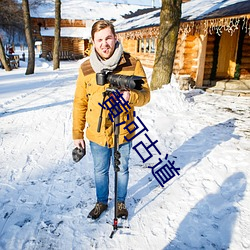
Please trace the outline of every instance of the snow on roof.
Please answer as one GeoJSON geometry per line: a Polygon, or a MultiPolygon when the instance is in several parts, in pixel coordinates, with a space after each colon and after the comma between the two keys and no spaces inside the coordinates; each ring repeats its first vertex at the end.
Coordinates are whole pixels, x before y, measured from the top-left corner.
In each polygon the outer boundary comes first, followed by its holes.
{"type": "MultiPolygon", "coordinates": [[[[231,13],[231,15],[242,14],[250,13],[250,9],[249,0],[196,0],[190,0],[192,1],[186,3],[182,5],[182,19],[188,21],[206,19],[211,17],[208,16],[210,15],[216,11],[218,11],[224,9],[232,8],[236,11],[231,13]],[[247,2],[248,4],[248,8],[244,8],[246,7],[247,2]]],[[[219,17],[226,16],[225,13],[221,12],[221,15],[216,17],[219,17]]],[[[216,16],[212,17],[211,18],[216,18],[214,17],[216,16]]]]}
{"type": "Polygon", "coordinates": [[[160,9],[156,9],[156,10],[145,14],[136,16],[132,18],[116,20],[118,21],[114,22],[116,32],[126,31],[127,30],[138,29],[142,27],[147,27],[159,25],[160,21],[160,9]]]}
{"type": "MultiPolygon", "coordinates": [[[[238,15],[250,13],[250,0],[192,0],[182,4],[182,15],[181,17],[182,21],[190,21],[206,19],[228,16],[238,15]]],[[[117,32],[119,32],[137,29],[145,27],[155,26],[160,24],[160,13],[161,9],[156,7],[156,10],[145,14],[134,16],[133,14],[131,18],[117,20],[114,24],[117,32]]]]}
{"type": "MultiPolygon", "coordinates": [[[[91,28],[77,27],[61,27],[61,37],[75,37],[85,39],[89,39],[91,36],[91,28]]],[[[40,30],[42,36],[49,36],[53,37],[54,35],[54,28],[45,28],[47,29],[41,28],[41,32],[40,30]]]]}
{"type": "MultiPolygon", "coordinates": [[[[86,1],[78,0],[62,0],[61,9],[61,19],[69,19],[76,20],[74,19],[85,20],[94,20],[102,18],[110,20],[113,19],[119,19],[122,15],[127,14],[134,12],[139,9],[145,8],[149,8],[150,6],[135,5],[129,4],[118,4],[107,2],[98,2],[91,0],[84,0],[86,1]]],[[[41,5],[36,9],[30,9],[31,17],[50,18],[54,18],[55,16],[54,9],[55,11],[55,5],[52,1],[48,1],[41,5]]]]}

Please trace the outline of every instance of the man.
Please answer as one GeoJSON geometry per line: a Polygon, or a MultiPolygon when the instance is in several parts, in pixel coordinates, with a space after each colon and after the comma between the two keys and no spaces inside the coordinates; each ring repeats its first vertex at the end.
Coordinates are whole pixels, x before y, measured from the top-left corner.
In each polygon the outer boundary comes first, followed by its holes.
{"type": "Polygon", "coordinates": [[[103,97],[103,93],[109,87],[109,83],[101,86],[96,83],[96,73],[100,73],[104,69],[112,71],[112,74],[131,75],[135,75],[143,77],[143,81],[142,90],[122,90],[122,98],[128,103],[131,108],[126,113],[125,109],[120,115],[120,123],[125,124],[120,126],[119,145],[119,151],[121,155],[118,175],[117,214],[118,218],[123,217],[127,218],[128,214],[125,204],[125,200],[127,193],[128,179],[129,175],[128,166],[130,151],[132,145],[130,139],[134,136],[123,128],[134,120],[133,116],[134,106],[142,106],[149,102],[150,98],[150,91],[146,80],[145,73],[140,62],[123,51],[122,45],[118,41],[115,32],[113,24],[108,21],[100,20],[95,23],[92,27],[91,35],[93,43],[93,49],[89,59],[82,64],[79,71],[76,88],[73,106],[73,139],[76,147],[85,147],[84,136],[83,131],[87,122],[86,136],[89,140],[94,163],[94,170],[97,202],[95,206],[89,213],[88,218],[97,219],[108,206],[109,184],[109,173],[110,163],[113,159],[114,143],[113,124],[109,114],[109,110],[103,108],[103,117],[101,125],[100,132],[97,132],[98,123],[103,97]]]}

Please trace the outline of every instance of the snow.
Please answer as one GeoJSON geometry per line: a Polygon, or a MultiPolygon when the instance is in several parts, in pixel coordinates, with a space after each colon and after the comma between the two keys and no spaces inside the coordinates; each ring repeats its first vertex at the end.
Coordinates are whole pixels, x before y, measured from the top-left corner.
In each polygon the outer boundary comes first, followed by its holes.
{"type": "MultiPolygon", "coordinates": [[[[144,163],[133,149],[131,153],[130,164],[130,177],[126,204],[129,212],[128,224],[131,228],[119,228],[113,239],[108,238],[112,230],[112,225],[114,213],[113,171],[111,167],[110,199],[108,211],[96,222],[91,223],[85,218],[95,203],[95,194],[92,159],[90,149],[87,142],[87,155],[78,163],[74,163],[71,156],[73,145],[71,137],[72,111],[72,103],[79,66],[83,60],[61,62],[61,69],[53,71],[52,63],[37,57],[36,62],[35,74],[25,76],[26,63],[21,61],[21,67],[10,72],[0,71],[0,231],[0,249],[8,250],[19,249],[133,249],[250,249],[250,212],[249,208],[250,158],[250,98],[224,96],[209,94],[199,90],[180,91],[174,78],[169,85],[165,85],[162,89],[151,92],[151,102],[145,106],[136,109],[136,114],[148,128],[148,135],[153,140],[158,140],[157,145],[161,155],[152,150],[153,158],[144,163]],[[159,157],[163,160],[167,153],[170,159],[175,161],[175,167],[180,168],[179,174],[161,187],[152,174],[150,167],[157,163],[159,157]]],[[[134,143],[147,140],[143,134],[136,138],[134,143]]],[[[145,68],[149,81],[151,76],[151,69],[145,68]]]]}
{"type": "MultiPolygon", "coordinates": [[[[199,0],[192,0],[182,4],[182,12],[181,19],[186,21],[190,21],[199,19],[203,19],[214,11],[227,7],[234,4],[249,1],[247,0],[208,0],[203,1],[199,0]]],[[[143,27],[156,26],[160,25],[160,15],[161,9],[157,7],[156,9],[148,13],[126,19],[121,18],[117,20],[114,24],[117,32],[119,32],[138,29],[143,27]]],[[[250,10],[238,10],[248,14],[250,10]]]]}
{"type": "Polygon", "coordinates": [[[114,22],[115,28],[117,32],[120,32],[134,29],[138,29],[142,27],[154,26],[158,26],[160,23],[160,9],[157,9],[153,11],[145,14],[126,19],[121,18],[114,22]]]}
{"type": "MultiPolygon", "coordinates": [[[[161,6],[161,2],[163,1],[160,0],[108,0],[109,2],[121,4],[133,4],[142,5],[153,6],[157,7],[161,6]]],[[[98,0],[98,2],[107,2],[107,0],[98,0]]]]}
{"type": "MultiPolygon", "coordinates": [[[[91,28],[89,27],[83,28],[85,27],[63,27],[60,29],[61,33],[60,36],[63,37],[76,37],[84,39],[89,39],[91,36],[91,28]]],[[[47,29],[41,28],[41,35],[44,36],[54,36],[55,29],[53,28],[45,28],[47,29]]]]}
{"type": "Polygon", "coordinates": [[[182,18],[189,20],[201,19],[208,14],[213,12],[213,11],[227,7],[238,3],[250,1],[248,0],[207,0],[203,1],[197,0],[191,0],[191,1],[184,4],[182,4],[182,18]]]}
{"type": "MultiPolygon", "coordinates": [[[[147,5],[140,5],[141,2],[139,0],[139,4],[134,3],[132,4],[128,4],[124,3],[118,4],[107,1],[98,3],[100,2],[93,0],[84,0],[86,1],[78,0],[71,0],[73,1],[66,0],[62,0],[61,9],[61,15],[62,19],[81,20],[94,20],[102,18],[110,20],[115,19],[121,18],[121,15],[127,14],[131,12],[134,12],[139,9],[151,7],[147,5]]],[[[54,10],[56,5],[51,1],[45,1],[45,4],[42,5],[35,9],[30,10],[32,17],[54,18],[55,14],[54,10]]]]}

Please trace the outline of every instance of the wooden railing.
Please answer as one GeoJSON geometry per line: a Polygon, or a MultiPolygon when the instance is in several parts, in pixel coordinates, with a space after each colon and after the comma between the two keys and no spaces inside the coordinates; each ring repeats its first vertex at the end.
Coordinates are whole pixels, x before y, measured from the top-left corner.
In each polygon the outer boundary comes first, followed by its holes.
{"type": "MultiPolygon", "coordinates": [[[[72,53],[74,52],[66,51],[59,51],[59,60],[75,60],[83,58],[83,56],[81,55],[76,55],[72,53]]],[[[49,61],[53,60],[53,54],[50,50],[47,54],[46,59],[49,61]]]]}

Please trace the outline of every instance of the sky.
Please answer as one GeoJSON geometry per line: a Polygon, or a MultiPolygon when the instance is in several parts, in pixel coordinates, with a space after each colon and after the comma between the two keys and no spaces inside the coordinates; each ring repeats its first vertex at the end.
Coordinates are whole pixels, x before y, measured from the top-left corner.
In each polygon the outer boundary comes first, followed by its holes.
{"type": "MultiPolygon", "coordinates": [[[[74,163],[72,159],[73,144],[71,131],[72,125],[72,104],[78,70],[83,60],[61,62],[59,70],[53,71],[53,64],[36,55],[35,74],[25,75],[27,62],[20,61],[20,67],[9,72],[0,69],[0,250],[32,250],[36,249],[73,250],[109,249],[132,250],[167,250],[220,249],[241,250],[250,249],[249,233],[250,229],[250,167],[249,163],[250,153],[250,98],[226,96],[210,94],[198,89],[179,90],[178,81],[173,77],[170,84],[151,92],[151,100],[147,105],[136,109],[136,114],[143,122],[148,129],[147,135],[153,140],[157,140],[156,145],[161,154],[151,148],[152,158],[144,163],[135,150],[131,151],[130,164],[130,176],[126,204],[129,214],[127,221],[119,221],[119,225],[123,224],[123,228],[119,228],[112,240],[110,237],[114,215],[114,171],[110,168],[110,185],[109,208],[97,222],[90,222],[86,217],[95,204],[95,189],[93,171],[93,161],[87,138],[86,141],[86,155],[79,163],[74,163]],[[175,174],[162,188],[150,169],[161,159],[166,165],[165,155],[179,169],[179,175],[175,174]]],[[[146,136],[142,134],[134,140],[134,146],[141,141],[147,144],[146,136]]],[[[149,84],[153,69],[145,68],[149,84]]],[[[16,53],[24,53],[16,48],[16,53]]]]}

